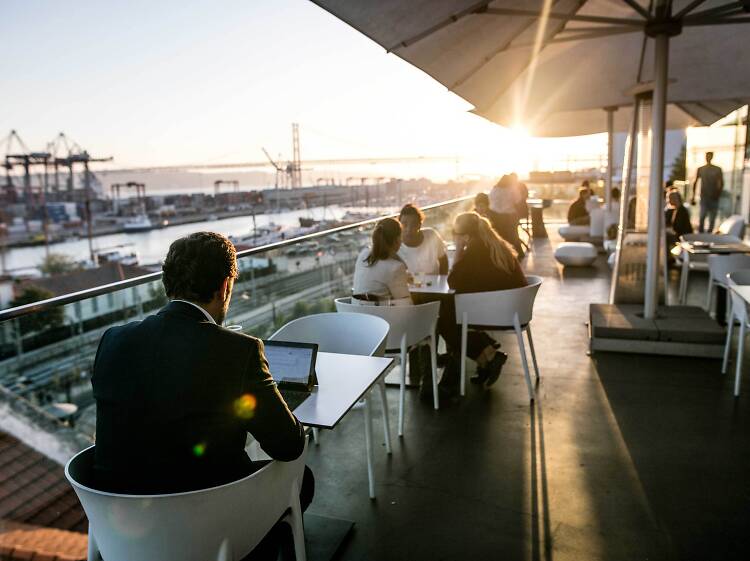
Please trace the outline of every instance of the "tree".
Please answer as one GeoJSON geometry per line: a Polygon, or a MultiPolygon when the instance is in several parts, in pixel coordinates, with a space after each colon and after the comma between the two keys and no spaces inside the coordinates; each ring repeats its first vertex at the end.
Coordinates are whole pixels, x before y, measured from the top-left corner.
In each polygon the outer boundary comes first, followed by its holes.
{"type": "MultiPolygon", "coordinates": [[[[19,319],[20,328],[22,333],[37,332],[62,325],[64,320],[64,312],[62,306],[58,306],[46,311],[33,313],[29,315],[24,316],[19,319]]],[[[53,297],[53,293],[49,291],[33,285],[26,286],[18,297],[11,301],[10,306],[14,307],[35,302],[53,297]]]]}
{"type": "Polygon", "coordinates": [[[686,164],[686,144],[683,143],[680,153],[675,158],[672,164],[671,171],[669,177],[669,181],[684,181],[687,175],[686,164]]]}
{"type": "Polygon", "coordinates": [[[40,271],[46,276],[59,275],[79,270],[79,265],[68,255],[52,253],[45,257],[39,267],[40,271]]]}

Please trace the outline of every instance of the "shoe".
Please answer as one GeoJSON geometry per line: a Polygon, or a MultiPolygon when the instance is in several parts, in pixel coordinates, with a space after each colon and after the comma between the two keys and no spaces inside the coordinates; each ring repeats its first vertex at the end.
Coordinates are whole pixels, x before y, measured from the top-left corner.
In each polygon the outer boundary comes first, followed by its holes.
{"type": "Polygon", "coordinates": [[[485,388],[488,388],[497,381],[501,373],[503,366],[507,360],[508,356],[505,352],[497,351],[494,357],[485,368],[488,373],[487,377],[484,383],[485,388]]]}

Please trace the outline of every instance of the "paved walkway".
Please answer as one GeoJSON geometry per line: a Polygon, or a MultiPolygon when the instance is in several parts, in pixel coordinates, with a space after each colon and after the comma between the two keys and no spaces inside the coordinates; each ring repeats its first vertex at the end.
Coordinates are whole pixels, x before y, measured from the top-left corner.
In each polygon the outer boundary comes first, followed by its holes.
{"type": "MultiPolygon", "coordinates": [[[[551,256],[556,240],[536,242],[535,250],[526,260],[527,272],[544,276],[532,323],[542,377],[536,406],[529,406],[514,337],[507,334],[500,337],[510,358],[498,383],[487,392],[471,387],[463,402],[436,412],[420,403],[414,390],[407,395],[405,436],[394,440],[393,456],[387,457],[382,446],[375,450],[376,502],[368,500],[361,411],[353,411],[335,432],[323,432],[320,447],[312,447],[308,459],[317,476],[317,493],[310,512],[355,520],[355,530],[340,553],[340,559],[482,559],[525,560],[746,559],[750,550],[750,443],[748,433],[750,381],[745,380],[746,393],[736,401],[732,396],[732,379],[719,375],[720,361],[614,354],[586,355],[588,302],[605,302],[610,280],[603,255],[593,268],[562,271],[551,256]]],[[[376,444],[382,443],[378,398],[374,398],[376,444]]],[[[391,419],[397,419],[397,390],[388,389],[391,419]]],[[[691,291],[699,304],[703,292],[697,281],[691,291]]]]}

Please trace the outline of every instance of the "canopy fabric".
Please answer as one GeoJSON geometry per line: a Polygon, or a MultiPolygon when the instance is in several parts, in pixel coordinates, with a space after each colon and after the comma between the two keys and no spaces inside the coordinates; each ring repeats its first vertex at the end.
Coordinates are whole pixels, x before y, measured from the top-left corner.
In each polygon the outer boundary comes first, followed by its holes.
{"type": "MultiPolygon", "coordinates": [[[[623,107],[615,113],[615,130],[628,130],[634,86],[653,80],[653,41],[644,35],[645,9],[635,0],[484,0],[378,0],[312,0],[391,52],[416,66],[473,105],[475,113],[504,126],[522,125],[534,136],[569,136],[606,131],[605,107],[623,107]],[[546,4],[551,17],[540,17],[546,4]],[[566,20],[573,14],[578,20],[566,20]]],[[[750,95],[750,59],[745,52],[749,27],[739,22],[713,25],[687,25],[670,43],[669,77],[667,127],[675,128],[712,123],[749,101],[750,95]]],[[[697,11],[723,10],[727,0],[673,1],[673,14],[693,5],[686,21],[697,11]]],[[[726,11],[727,17],[738,17],[738,13],[726,11]]]]}

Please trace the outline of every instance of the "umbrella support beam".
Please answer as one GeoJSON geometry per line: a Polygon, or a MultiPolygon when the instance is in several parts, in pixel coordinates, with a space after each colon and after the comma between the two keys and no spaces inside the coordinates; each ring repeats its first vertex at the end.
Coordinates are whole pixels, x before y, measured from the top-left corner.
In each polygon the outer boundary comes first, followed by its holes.
{"type": "Polygon", "coordinates": [[[615,107],[607,107],[605,110],[607,114],[607,128],[608,138],[607,161],[607,167],[605,199],[606,208],[608,212],[611,211],[612,205],[612,198],[614,154],[614,112],[618,109],[615,107]]]}
{"type": "Polygon", "coordinates": [[[663,187],[664,151],[669,58],[669,35],[661,34],[654,37],[654,79],[654,86],[652,103],[651,151],[648,216],[647,257],[644,302],[644,319],[654,319],[658,303],[658,284],[660,272],[659,264],[662,250],[664,233],[662,226],[663,220],[663,187]]]}

